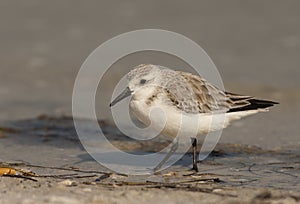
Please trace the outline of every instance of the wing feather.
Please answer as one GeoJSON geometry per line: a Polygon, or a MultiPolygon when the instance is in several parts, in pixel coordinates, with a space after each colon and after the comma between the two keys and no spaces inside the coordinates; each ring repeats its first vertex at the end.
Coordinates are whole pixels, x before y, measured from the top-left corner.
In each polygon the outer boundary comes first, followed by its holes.
{"type": "MultiPolygon", "coordinates": [[[[201,77],[189,73],[177,71],[185,80],[187,84],[189,84],[194,94],[194,98],[197,102],[197,113],[225,112],[230,112],[251,110],[260,109],[264,109],[279,103],[276,102],[265,100],[256,99],[252,96],[242,95],[223,91],[217,87],[211,84],[201,77]]],[[[181,107],[182,111],[184,109],[181,107]]]]}

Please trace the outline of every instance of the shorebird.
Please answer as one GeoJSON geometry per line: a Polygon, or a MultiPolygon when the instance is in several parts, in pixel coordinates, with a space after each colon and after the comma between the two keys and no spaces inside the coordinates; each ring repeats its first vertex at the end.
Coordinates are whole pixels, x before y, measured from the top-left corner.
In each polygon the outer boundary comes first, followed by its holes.
{"type": "MultiPolygon", "coordinates": [[[[194,125],[196,120],[197,122],[196,137],[192,137],[193,157],[193,170],[198,171],[197,160],[197,137],[207,134],[208,132],[215,131],[225,128],[232,122],[247,116],[262,112],[268,111],[268,108],[278,103],[273,101],[257,99],[251,96],[236,94],[230,92],[224,91],[213,85],[200,76],[194,75],[188,72],[176,71],[163,66],[148,64],[142,64],[135,67],[127,74],[128,84],[124,91],[111,102],[110,107],[114,106],[118,102],[127,97],[131,96],[130,105],[130,110],[136,117],[139,121],[146,125],[150,124],[157,128],[161,127],[161,120],[153,118],[151,122],[150,116],[151,108],[158,107],[165,113],[165,125],[161,133],[172,138],[176,138],[180,129],[184,129],[185,134],[189,135],[189,130],[195,129],[194,125]],[[182,115],[187,121],[187,125],[182,126],[182,115]],[[189,126],[189,120],[193,125],[189,126]],[[218,120],[219,115],[222,120],[218,120]],[[218,122],[213,122],[216,118],[218,122]]],[[[156,169],[160,168],[165,161],[169,158],[170,154],[158,165],[156,169]]],[[[174,152],[176,147],[169,151],[174,152]]]]}

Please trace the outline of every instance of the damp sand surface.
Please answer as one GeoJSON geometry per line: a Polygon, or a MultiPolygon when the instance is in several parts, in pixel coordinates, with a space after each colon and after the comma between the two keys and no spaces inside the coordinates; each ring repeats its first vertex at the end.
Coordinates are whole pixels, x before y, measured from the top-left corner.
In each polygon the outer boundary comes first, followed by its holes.
{"type": "MultiPolygon", "coordinates": [[[[266,150],[256,146],[230,143],[219,143],[210,156],[199,164],[199,174],[190,170],[192,156],[190,152],[186,153],[179,161],[169,168],[152,175],[129,176],[112,172],[95,161],[83,148],[75,131],[72,118],[68,117],[56,117],[44,115],[37,118],[4,123],[1,127],[0,152],[1,150],[0,167],[14,169],[17,174],[10,174],[0,177],[0,203],[134,203],[149,203],[153,202],[166,203],[196,203],[200,200],[204,203],[213,203],[217,202],[228,203],[261,203],[270,202],[295,203],[300,201],[300,155],[299,148],[291,149],[278,148],[266,150]]],[[[158,150],[164,147],[168,141],[164,140],[142,141],[136,142],[123,135],[112,125],[103,121],[99,121],[110,142],[117,147],[125,151],[145,153],[158,150]]],[[[82,120],[82,124],[88,124],[88,120],[82,120]]]]}

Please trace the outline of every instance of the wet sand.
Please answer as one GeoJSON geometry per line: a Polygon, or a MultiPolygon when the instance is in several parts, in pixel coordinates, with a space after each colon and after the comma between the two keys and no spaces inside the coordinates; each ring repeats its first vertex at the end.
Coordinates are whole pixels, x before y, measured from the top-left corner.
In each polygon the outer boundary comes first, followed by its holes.
{"type": "MultiPolygon", "coordinates": [[[[1,159],[0,166],[15,169],[20,177],[13,175],[0,177],[1,183],[1,202],[24,203],[32,203],[36,202],[43,203],[80,203],[84,202],[97,203],[138,203],[161,202],[171,203],[175,201],[196,203],[200,200],[206,203],[217,202],[242,202],[248,203],[281,202],[295,203],[300,201],[300,183],[299,179],[300,157],[299,149],[283,149],[265,150],[256,146],[225,143],[219,143],[210,156],[199,164],[199,173],[191,172],[191,152],[187,154],[174,165],[154,175],[128,176],[112,172],[99,164],[84,150],[76,134],[71,117],[52,117],[44,115],[38,118],[7,123],[1,129],[1,159]]],[[[165,143],[160,141],[146,142],[136,142],[121,135],[115,127],[101,121],[102,126],[112,144],[126,151],[135,152],[152,152],[164,147],[165,143]]]]}

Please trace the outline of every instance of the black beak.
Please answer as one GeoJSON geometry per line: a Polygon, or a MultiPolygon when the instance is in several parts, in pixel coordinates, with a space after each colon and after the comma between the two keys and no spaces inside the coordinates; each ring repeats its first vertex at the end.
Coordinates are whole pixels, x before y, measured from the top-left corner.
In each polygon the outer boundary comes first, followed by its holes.
{"type": "Polygon", "coordinates": [[[123,99],[131,95],[132,93],[132,91],[128,88],[130,87],[126,87],[126,89],[119,95],[110,103],[110,107],[114,106],[114,105],[123,99]]]}

